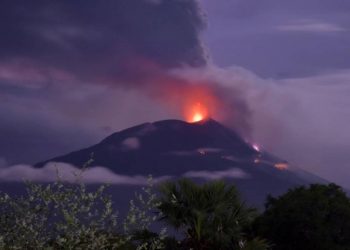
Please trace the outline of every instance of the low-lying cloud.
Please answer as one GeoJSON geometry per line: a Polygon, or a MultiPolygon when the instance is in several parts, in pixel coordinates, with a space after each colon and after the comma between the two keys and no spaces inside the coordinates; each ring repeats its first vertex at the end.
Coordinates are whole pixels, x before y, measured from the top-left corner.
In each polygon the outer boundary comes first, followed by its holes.
{"type": "Polygon", "coordinates": [[[297,20],[297,21],[289,23],[290,24],[281,25],[277,26],[276,30],[287,32],[298,32],[315,33],[319,33],[338,32],[343,32],[348,30],[338,25],[331,23],[323,22],[315,20],[297,20]]]}
{"type": "Polygon", "coordinates": [[[224,179],[231,179],[229,178],[238,179],[245,179],[250,177],[250,175],[241,169],[239,168],[232,168],[230,169],[218,171],[191,171],[187,172],[183,175],[184,177],[193,178],[198,178],[207,180],[224,179]]]}
{"type": "MultiPolygon", "coordinates": [[[[81,181],[88,184],[101,183],[106,183],[116,185],[146,185],[149,178],[148,176],[136,175],[132,176],[122,175],[116,173],[104,167],[93,167],[83,170],[66,163],[57,163],[51,162],[40,168],[35,168],[29,165],[16,165],[0,169],[0,180],[3,182],[19,182],[23,181],[44,182],[53,182],[59,180],[66,182],[73,182],[81,181]]],[[[156,183],[169,179],[168,175],[156,178],[153,178],[153,182],[156,183]]]]}
{"type": "MultiPolygon", "coordinates": [[[[48,183],[49,182],[53,182],[59,180],[65,182],[75,183],[80,181],[87,184],[92,184],[105,183],[113,185],[147,185],[150,177],[142,175],[135,175],[131,176],[118,174],[104,167],[98,166],[87,168],[83,170],[72,165],[66,163],[50,162],[40,169],[29,165],[17,165],[1,168],[0,169],[0,182],[20,182],[27,181],[48,183]]],[[[216,171],[189,171],[183,174],[182,177],[189,178],[196,178],[210,180],[229,178],[238,179],[245,179],[250,177],[250,175],[241,169],[237,168],[231,168],[231,169],[216,171]]],[[[152,183],[158,183],[163,182],[174,177],[172,176],[158,176],[156,177],[152,177],[152,183]]]]}

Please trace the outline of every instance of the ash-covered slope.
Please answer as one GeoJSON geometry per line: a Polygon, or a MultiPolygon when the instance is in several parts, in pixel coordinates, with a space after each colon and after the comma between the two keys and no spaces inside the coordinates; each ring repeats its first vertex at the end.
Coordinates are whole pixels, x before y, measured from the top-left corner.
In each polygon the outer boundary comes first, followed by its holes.
{"type": "Polygon", "coordinates": [[[37,164],[37,166],[41,166],[50,161],[70,163],[77,166],[82,166],[93,155],[94,160],[93,165],[103,166],[107,167],[120,174],[133,174],[176,175],[181,174],[185,171],[194,170],[216,170],[231,166],[233,162],[222,160],[221,156],[229,155],[243,159],[250,158],[258,153],[249,145],[244,142],[236,133],[213,120],[209,119],[198,123],[189,123],[178,120],[168,120],[151,123],[147,123],[124,130],[113,134],[94,146],[37,164]],[[218,165],[218,158],[222,163],[218,165]]]}
{"type": "Polygon", "coordinates": [[[299,171],[295,171],[285,162],[265,152],[259,152],[246,142],[235,132],[212,119],[208,119],[197,123],[189,123],[178,120],[168,120],[151,123],[147,123],[124,130],[113,134],[94,146],[62,156],[37,164],[36,167],[41,167],[50,162],[63,162],[72,164],[76,166],[82,166],[93,155],[94,162],[91,166],[105,166],[116,173],[124,175],[147,175],[151,174],[155,177],[167,176],[180,177],[185,176],[200,180],[218,177],[224,178],[235,183],[248,201],[261,205],[267,194],[277,195],[292,187],[317,181],[322,182],[322,180],[312,175],[301,175],[299,171]]]}

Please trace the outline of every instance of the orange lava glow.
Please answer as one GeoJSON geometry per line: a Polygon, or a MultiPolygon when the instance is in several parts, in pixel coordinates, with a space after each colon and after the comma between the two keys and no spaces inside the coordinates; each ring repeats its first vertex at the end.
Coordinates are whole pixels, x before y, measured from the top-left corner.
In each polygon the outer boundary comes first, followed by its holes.
{"type": "Polygon", "coordinates": [[[274,165],[275,167],[276,168],[283,171],[283,170],[287,170],[288,168],[288,164],[284,162],[280,162],[282,163],[277,163],[274,165]]]}
{"type": "Polygon", "coordinates": [[[160,82],[162,83],[161,87],[155,89],[157,93],[153,94],[156,98],[160,98],[163,103],[166,104],[174,111],[186,121],[192,123],[201,121],[209,118],[218,119],[218,120],[222,119],[223,115],[226,111],[222,102],[215,91],[215,87],[211,86],[210,82],[202,81],[187,80],[179,77],[175,77],[167,75],[161,75],[151,80],[154,82],[160,82]]]}
{"type": "Polygon", "coordinates": [[[192,123],[201,121],[209,118],[210,117],[214,118],[214,119],[218,117],[219,106],[219,102],[216,96],[212,93],[211,89],[210,89],[205,86],[192,86],[187,89],[186,94],[182,96],[182,104],[183,112],[183,116],[187,122],[191,122],[192,123]]]}
{"type": "Polygon", "coordinates": [[[186,120],[189,122],[198,122],[202,120],[207,118],[208,116],[208,112],[207,108],[200,103],[199,102],[197,103],[187,111],[186,120]]]}

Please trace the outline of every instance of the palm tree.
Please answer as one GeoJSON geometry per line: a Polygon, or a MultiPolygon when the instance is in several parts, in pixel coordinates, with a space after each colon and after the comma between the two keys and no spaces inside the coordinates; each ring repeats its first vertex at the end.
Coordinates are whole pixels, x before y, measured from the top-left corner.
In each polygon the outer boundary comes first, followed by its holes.
{"type": "Polygon", "coordinates": [[[182,179],[176,182],[166,182],[160,186],[160,191],[161,195],[159,209],[164,216],[161,218],[177,229],[185,233],[185,238],[183,243],[186,247],[200,250],[209,249],[239,249],[242,241],[243,234],[242,229],[251,222],[255,213],[255,209],[246,208],[239,198],[236,188],[232,185],[228,185],[222,181],[216,181],[201,185],[198,185],[187,179],[182,179]]]}

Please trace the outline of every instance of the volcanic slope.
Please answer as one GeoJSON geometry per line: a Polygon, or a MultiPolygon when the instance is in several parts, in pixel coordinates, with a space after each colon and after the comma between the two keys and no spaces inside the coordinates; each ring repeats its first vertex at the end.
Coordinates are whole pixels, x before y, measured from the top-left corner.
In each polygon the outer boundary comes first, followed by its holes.
{"type": "Polygon", "coordinates": [[[235,183],[246,200],[253,204],[262,205],[267,194],[278,195],[295,186],[318,182],[326,182],[320,178],[292,167],[286,162],[266,152],[260,152],[246,142],[234,131],[211,119],[207,119],[194,123],[189,123],[178,120],[167,120],[143,124],[120,131],[109,136],[96,145],[43,162],[37,164],[36,167],[41,167],[50,162],[62,162],[72,164],[76,166],[82,166],[93,155],[93,166],[103,166],[118,174],[125,175],[151,175],[155,178],[165,176],[169,176],[174,178],[187,177],[201,181],[219,178],[235,183]]]}

